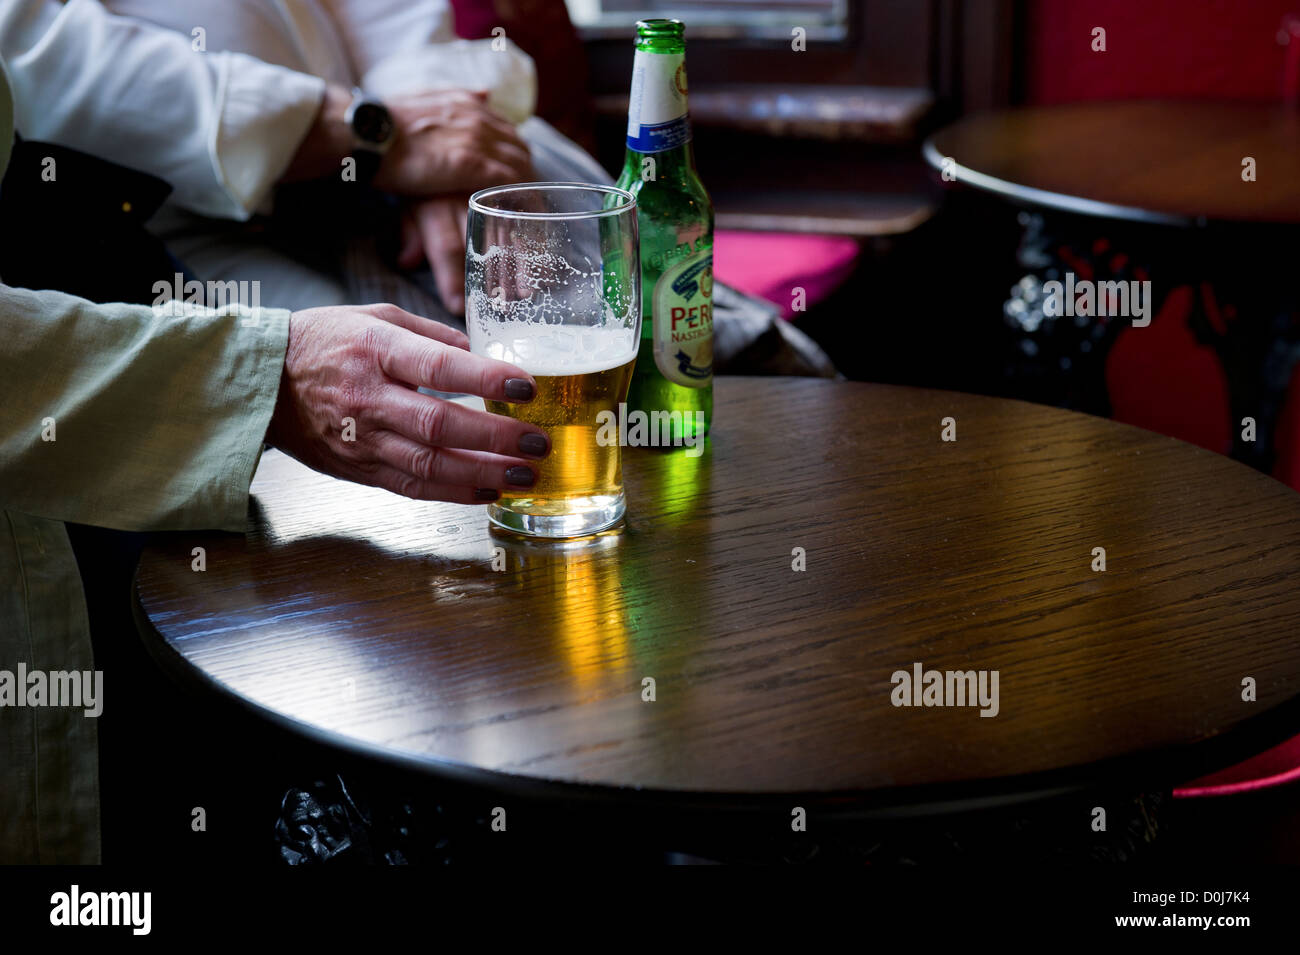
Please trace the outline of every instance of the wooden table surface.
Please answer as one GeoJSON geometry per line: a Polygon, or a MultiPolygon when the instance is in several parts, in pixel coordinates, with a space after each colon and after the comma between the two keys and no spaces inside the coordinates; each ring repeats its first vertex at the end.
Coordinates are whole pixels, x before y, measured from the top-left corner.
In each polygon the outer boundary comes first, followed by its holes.
{"type": "Polygon", "coordinates": [[[954,160],[956,181],[1031,204],[1087,214],[1180,225],[1214,221],[1296,224],[1300,219],[1300,115],[1277,104],[1176,101],[1086,102],[973,114],[931,136],[925,146],[925,158],[938,170],[946,157],[954,160]],[[1243,161],[1247,157],[1255,158],[1255,182],[1242,181],[1243,161]]]}
{"type": "Polygon", "coordinates": [[[442,775],[521,791],[602,797],[762,799],[784,794],[894,808],[924,800],[1004,798],[1117,780],[1137,786],[1168,785],[1255,753],[1300,729],[1300,495],[1231,460],[1153,433],[1048,407],[955,393],[808,379],[718,379],[715,430],[702,457],[640,448],[624,452],[630,515],[625,527],[581,543],[534,542],[490,535],[483,509],[414,501],[330,479],[270,451],[255,476],[250,533],[185,532],[164,536],[146,550],[138,571],[138,614],[149,648],[177,677],[194,679],[196,706],[207,687],[316,738],[442,775]],[[894,707],[891,676],[918,663],[926,669],[999,671],[999,713],[991,719],[968,707],[894,707]],[[957,441],[940,441],[943,417],[955,418],[957,441]],[[1256,681],[1257,702],[1242,702],[1242,678],[1256,681]],[[192,570],[192,548],[206,548],[206,571],[192,570]],[[1106,571],[1093,571],[1093,548],[1105,547],[1106,571]],[[791,569],[796,547],[806,552],[806,571],[791,569]],[[643,701],[644,679],[655,680],[655,701],[643,701]],[[494,546],[502,549],[505,569],[493,570],[494,546]]]}

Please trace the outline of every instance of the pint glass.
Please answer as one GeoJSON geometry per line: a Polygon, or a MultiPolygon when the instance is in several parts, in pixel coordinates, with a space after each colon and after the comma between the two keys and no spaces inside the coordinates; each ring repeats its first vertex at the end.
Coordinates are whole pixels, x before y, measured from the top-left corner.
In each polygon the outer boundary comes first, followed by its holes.
{"type": "Polygon", "coordinates": [[[641,340],[640,266],[635,198],[614,187],[573,183],[534,183],[492,187],[470,197],[467,223],[466,320],[473,353],[512,363],[537,379],[537,396],[526,404],[488,401],[488,410],[534,424],[551,436],[552,453],[538,465],[538,480],[532,489],[505,492],[488,510],[489,520],[510,531],[536,537],[559,538],[589,535],[616,524],[625,514],[618,422],[641,340]]]}

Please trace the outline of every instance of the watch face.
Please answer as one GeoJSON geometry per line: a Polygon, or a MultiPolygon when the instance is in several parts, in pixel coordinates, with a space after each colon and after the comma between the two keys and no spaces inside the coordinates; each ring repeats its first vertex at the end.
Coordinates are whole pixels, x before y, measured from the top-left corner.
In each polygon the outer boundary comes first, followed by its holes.
{"type": "Polygon", "coordinates": [[[364,102],[357,105],[353,115],[352,124],[355,134],[364,142],[376,144],[384,144],[391,138],[394,128],[391,116],[385,107],[378,103],[364,102]]]}

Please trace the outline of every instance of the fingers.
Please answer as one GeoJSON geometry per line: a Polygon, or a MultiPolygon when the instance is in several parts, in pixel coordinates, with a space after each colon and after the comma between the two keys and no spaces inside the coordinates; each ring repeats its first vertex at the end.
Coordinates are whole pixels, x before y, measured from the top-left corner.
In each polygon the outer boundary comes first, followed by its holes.
{"type": "Polygon", "coordinates": [[[488,452],[516,458],[541,459],[551,452],[549,438],[534,425],[501,415],[493,414],[391,385],[380,393],[372,411],[375,423],[382,429],[393,432],[421,445],[488,452]]]}
{"type": "Polygon", "coordinates": [[[502,186],[515,182],[523,182],[529,176],[522,172],[515,166],[492,159],[485,159],[480,161],[472,173],[467,173],[460,183],[469,183],[463,187],[472,190],[493,186],[502,186]]]}
{"type": "Polygon", "coordinates": [[[439,199],[421,203],[414,209],[424,249],[444,306],[454,315],[464,315],[465,230],[463,216],[459,210],[465,207],[465,200],[458,197],[454,199],[439,199]]]}
{"type": "Polygon", "coordinates": [[[522,163],[527,163],[530,155],[529,147],[519,134],[515,126],[494,114],[488,113],[483,118],[487,140],[486,145],[492,146],[502,158],[513,157],[522,163]]]}
{"type": "Polygon", "coordinates": [[[461,90],[443,90],[392,99],[389,105],[400,133],[392,149],[386,155],[374,182],[378,188],[404,195],[422,196],[453,191],[470,191],[490,185],[526,180],[532,171],[528,147],[512,124],[491,109],[486,93],[461,90]]]}
{"type": "MultiPolygon", "coordinates": [[[[355,307],[360,311],[416,334],[459,349],[468,350],[469,344],[467,335],[443,323],[412,314],[394,305],[387,303],[355,307]]],[[[387,349],[380,349],[381,357],[387,349]]],[[[420,384],[412,380],[411,384],[420,384]]],[[[401,378],[406,381],[411,379],[401,378]]]]}
{"type": "Polygon", "coordinates": [[[478,106],[474,113],[474,118],[478,124],[487,130],[492,137],[501,141],[511,143],[522,148],[526,151],[527,147],[513,124],[486,105],[478,106]]]}
{"type": "Polygon", "coordinates": [[[354,478],[358,482],[385,489],[402,496],[418,500],[439,501],[469,505],[489,503],[500,498],[500,492],[494,489],[477,489],[461,486],[432,484],[401,470],[387,465],[377,465],[364,474],[354,478]]]}
{"type": "Polygon", "coordinates": [[[465,138],[469,152],[477,161],[471,164],[478,169],[465,171],[465,175],[476,175],[477,181],[469,184],[466,188],[518,181],[526,179],[531,169],[531,158],[529,148],[513,125],[483,105],[465,111],[449,125],[458,127],[465,138]]]}
{"type": "Polygon", "coordinates": [[[522,167],[515,164],[503,162],[495,159],[483,159],[477,176],[469,181],[482,183],[482,189],[492,185],[501,185],[525,181],[529,178],[528,167],[522,167]]]}
{"type": "Polygon", "coordinates": [[[409,270],[418,268],[423,261],[424,255],[420,229],[413,214],[409,210],[402,215],[400,230],[399,251],[396,261],[397,266],[401,269],[409,270]]]}
{"type": "Polygon", "coordinates": [[[518,490],[527,489],[535,484],[539,465],[534,461],[488,453],[428,446],[389,431],[374,434],[371,446],[379,463],[412,476],[424,483],[438,487],[458,487],[471,489],[518,490]]]}
{"type": "MultiPolygon", "coordinates": [[[[375,340],[376,357],[382,370],[391,378],[414,385],[440,391],[471,394],[490,400],[517,402],[531,400],[537,391],[534,378],[512,364],[471,354],[460,346],[448,348],[444,343],[402,330],[375,340]]],[[[440,324],[419,319],[431,325],[440,324]]],[[[403,312],[410,319],[417,318],[403,312]]]]}
{"type": "Polygon", "coordinates": [[[454,188],[466,192],[472,192],[477,189],[497,185],[526,181],[532,177],[531,160],[527,152],[496,142],[490,142],[469,150],[469,158],[449,170],[447,175],[456,177],[454,188]]]}
{"type": "Polygon", "coordinates": [[[388,105],[391,110],[401,110],[419,113],[426,113],[434,107],[476,105],[485,103],[489,94],[487,90],[471,90],[460,88],[437,90],[424,90],[419,92],[392,97],[388,105]]]}
{"type": "Polygon", "coordinates": [[[404,386],[404,381],[478,391],[506,400],[527,401],[535,395],[535,382],[512,365],[475,356],[465,350],[465,335],[387,304],[361,307],[339,306],[292,313],[280,391],[267,440],[317,470],[356,482],[379,486],[410,497],[473,504],[497,499],[501,490],[530,488],[537,481],[539,462],[551,451],[548,437],[537,426],[420,394],[404,386]],[[344,437],[339,424],[351,418],[359,425],[355,438],[344,437]]]}
{"type": "Polygon", "coordinates": [[[491,160],[507,169],[509,178],[501,180],[505,182],[522,181],[530,178],[532,165],[530,152],[527,145],[519,138],[514,129],[507,124],[505,131],[485,145],[484,151],[491,160]]]}

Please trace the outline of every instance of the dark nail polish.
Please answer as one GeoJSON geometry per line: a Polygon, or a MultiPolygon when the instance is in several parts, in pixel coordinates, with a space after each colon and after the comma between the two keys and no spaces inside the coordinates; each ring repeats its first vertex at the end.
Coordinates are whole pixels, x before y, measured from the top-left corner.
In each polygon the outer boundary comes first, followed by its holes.
{"type": "Polygon", "coordinates": [[[510,467],[506,472],[507,482],[513,486],[526,487],[532,486],[536,480],[536,476],[533,470],[529,468],[521,466],[510,467]]]}
{"type": "Polygon", "coordinates": [[[490,502],[495,501],[500,498],[500,493],[494,489],[482,488],[476,490],[474,496],[477,501],[490,502]]]}
{"type": "Polygon", "coordinates": [[[529,433],[521,437],[518,442],[518,448],[521,453],[532,456],[541,457],[546,455],[549,450],[549,442],[546,436],[540,433],[529,433]]]}
{"type": "Polygon", "coordinates": [[[512,378],[505,381],[504,391],[506,398],[515,401],[527,401],[532,399],[535,394],[534,384],[526,379],[512,378]]]}

